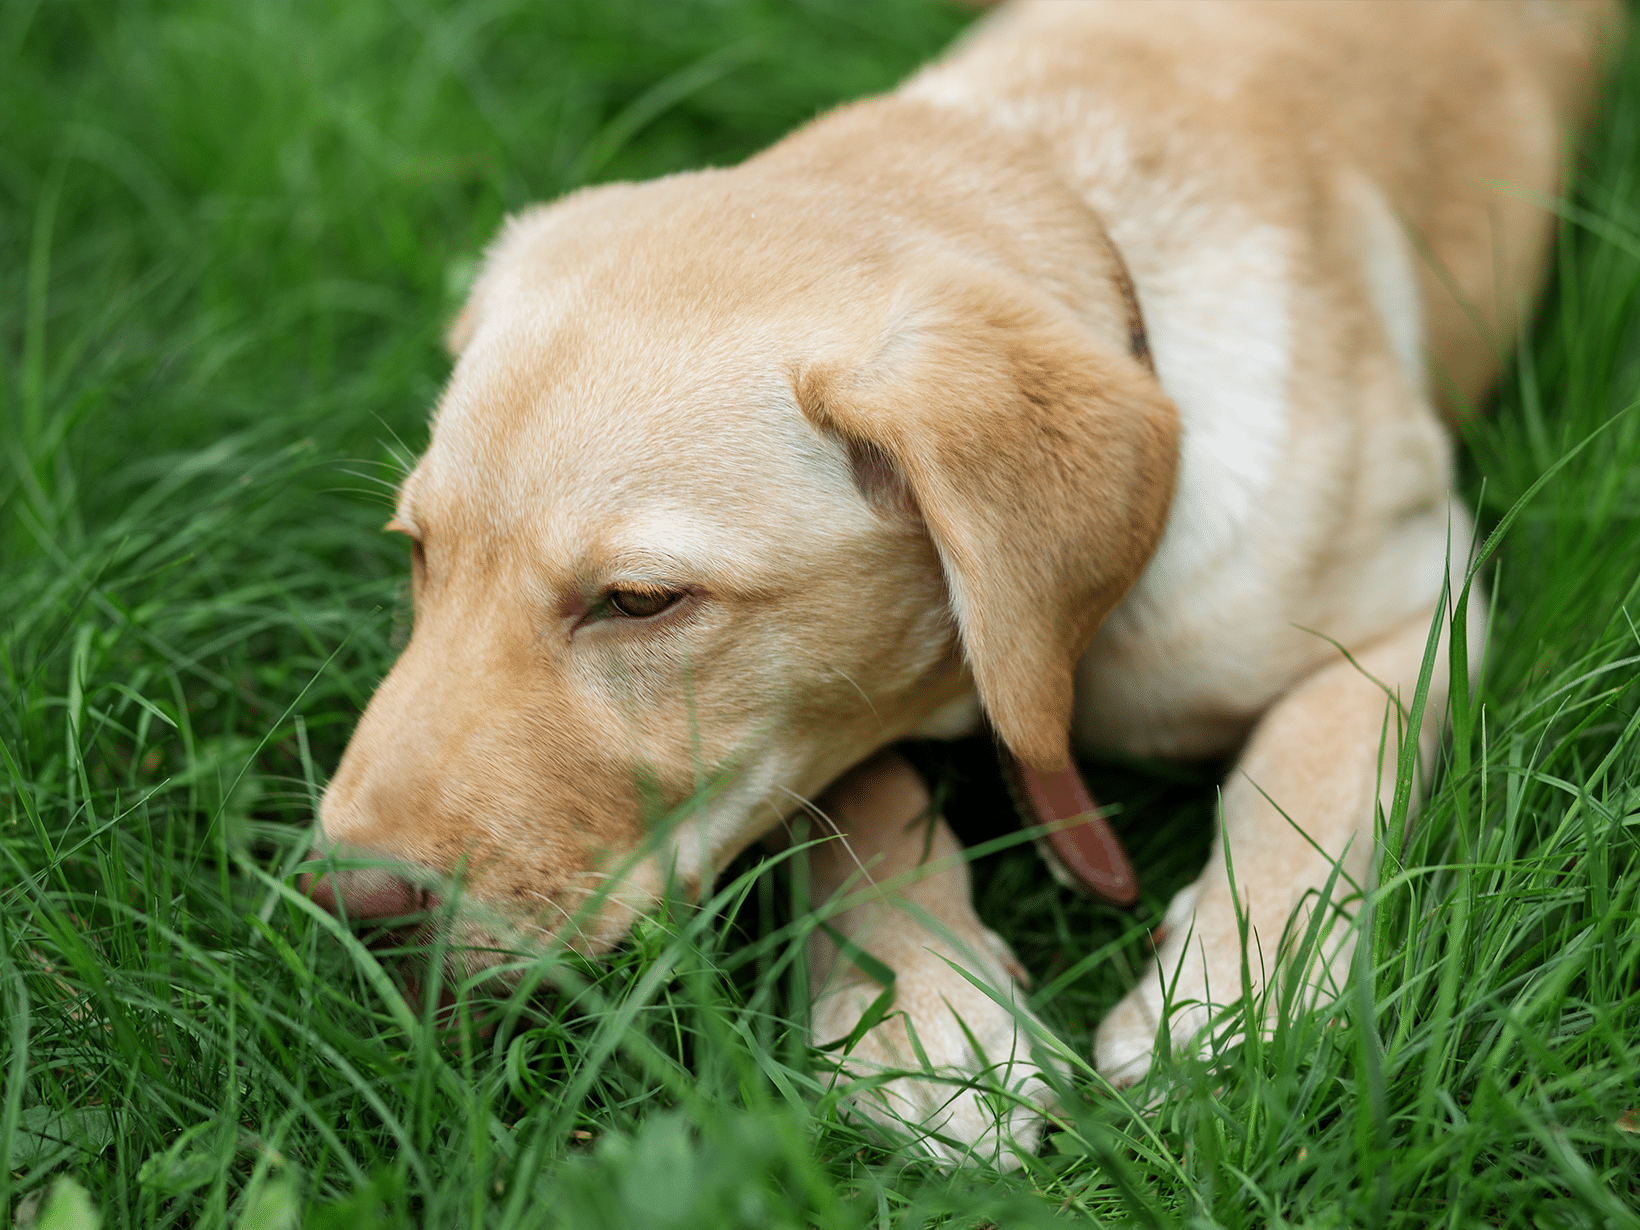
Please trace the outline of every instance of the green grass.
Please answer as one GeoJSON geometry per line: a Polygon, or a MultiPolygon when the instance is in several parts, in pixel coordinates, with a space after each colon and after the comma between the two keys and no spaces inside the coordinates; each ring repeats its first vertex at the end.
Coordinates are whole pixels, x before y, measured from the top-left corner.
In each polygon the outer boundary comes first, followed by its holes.
{"type": "MultiPolygon", "coordinates": [[[[441,1028],[394,989],[395,962],[298,903],[283,877],[301,856],[317,792],[405,627],[403,547],[375,532],[448,366],[436,338],[502,212],[593,179],[640,177],[742,157],[833,101],[887,87],[954,36],[967,14],[935,3],[559,3],[147,4],[0,6],[0,442],[0,1216],[105,1226],[1025,1226],[1075,1218],[1144,1225],[1640,1227],[1640,1067],[1640,414],[1624,412],[1640,390],[1640,53],[1629,51],[1585,155],[1550,297],[1495,407],[1469,429],[1465,481],[1493,526],[1561,459],[1618,416],[1520,507],[1494,558],[1495,613],[1485,680],[1452,714],[1454,737],[1399,871],[1386,870],[1354,977],[1338,1003],[1286,1014],[1279,1028],[1164,1067],[1134,1098],[1114,1096],[1084,1070],[1067,1091],[1067,1126],[1019,1173],[941,1172],[851,1125],[802,1035],[793,960],[803,929],[783,870],[744,858],[719,886],[717,909],[674,908],[602,966],[552,959],[528,967],[558,990],[506,998],[494,1032],[441,1028]]],[[[1054,888],[1028,847],[978,860],[979,901],[1035,973],[1040,1012],[1076,1054],[1143,964],[1143,925],[1054,888]]],[[[1218,766],[1093,765],[1095,791],[1115,802],[1155,913],[1205,856],[1218,766]]],[[[915,748],[970,842],[999,837],[1013,824],[981,744],[915,748]]],[[[463,1011],[495,1011],[477,987],[463,1011]]]]}

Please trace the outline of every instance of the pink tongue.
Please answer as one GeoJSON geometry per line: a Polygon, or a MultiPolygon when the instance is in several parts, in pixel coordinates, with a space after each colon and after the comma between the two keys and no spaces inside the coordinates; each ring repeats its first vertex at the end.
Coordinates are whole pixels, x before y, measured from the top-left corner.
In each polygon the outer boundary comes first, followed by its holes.
{"type": "Polygon", "coordinates": [[[1074,763],[1059,772],[1047,773],[1015,765],[1022,791],[1039,824],[1052,824],[1081,817],[1081,823],[1061,827],[1038,844],[1051,868],[1111,904],[1128,907],[1139,901],[1139,883],[1122,845],[1092,797],[1074,763]]]}

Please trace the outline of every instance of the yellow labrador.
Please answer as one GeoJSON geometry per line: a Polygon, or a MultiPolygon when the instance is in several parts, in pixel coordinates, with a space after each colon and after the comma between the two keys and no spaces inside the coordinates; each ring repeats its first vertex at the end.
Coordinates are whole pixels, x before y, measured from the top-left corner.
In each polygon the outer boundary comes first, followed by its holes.
{"type": "MultiPolygon", "coordinates": [[[[814,893],[892,883],[835,919],[836,931],[896,971],[898,1013],[865,1034],[848,1061],[860,1072],[884,1065],[987,1075],[1019,1093],[1013,1112],[934,1080],[895,1080],[868,1112],[893,1112],[1003,1161],[1032,1141],[1047,1092],[1010,998],[1020,971],[1006,944],[975,917],[957,844],[944,824],[916,825],[928,795],[890,745],[906,735],[964,735],[985,719],[1027,769],[1059,770],[1075,745],[1190,758],[1241,748],[1221,816],[1262,972],[1290,915],[1323,885],[1335,859],[1359,883],[1369,870],[1376,799],[1392,787],[1384,692],[1412,692],[1453,548],[1466,551],[1472,522],[1453,498],[1446,402],[1482,398],[1545,270],[1551,219],[1527,199],[1553,193],[1620,10],[1606,2],[1145,3],[1032,3],[1003,11],[895,93],[835,110],[740,167],[585,190],[509,221],[449,339],[458,358],[426,454],[402,486],[392,526],[414,540],[415,633],[367,709],[322,804],[326,840],[421,870],[344,872],[314,889],[369,916],[406,910],[419,874],[462,874],[475,910],[455,938],[480,947],[564,937],[592,953],[612,947],[673,878],[694,887],[801,807],[822,811],[841,835],[812,857],[814,893]],[[691,796],[703,769],[726,771],[722,789],[641,858],[647,818],[691,796]]],[[[1158,959],[1186,1005],[1171,1034],[1187,1038],[1207,1021],[1206,996],[1238,991],[1241,949],[1225,862],[1217,848],[1201,878],[1172,901],[1158,959]]],[[[1096,1063],[1115,1080],[1136,1079],[1150,1062],[1163,999],[1152,970],[1100,1027],[1096,1063]]],[[[823,934],[814,943],[815,1038],[847,1035],[879,988],[823,934]]],[[[1438,667],[1419,745],[1432,752],[1445,696],[1438,667]]]]}

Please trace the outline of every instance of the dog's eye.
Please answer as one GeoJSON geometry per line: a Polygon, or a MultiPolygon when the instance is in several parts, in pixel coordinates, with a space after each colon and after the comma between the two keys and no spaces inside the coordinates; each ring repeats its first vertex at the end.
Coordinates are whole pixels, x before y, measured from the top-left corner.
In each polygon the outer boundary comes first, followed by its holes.
{"type": "Polygon", "coordinates": [[[648,618],[659,614],[674,605],[684,596],[681,592],[656,589],[619,588],[606,591],[605,600],[612,615],[633,619],[648,618]]]}

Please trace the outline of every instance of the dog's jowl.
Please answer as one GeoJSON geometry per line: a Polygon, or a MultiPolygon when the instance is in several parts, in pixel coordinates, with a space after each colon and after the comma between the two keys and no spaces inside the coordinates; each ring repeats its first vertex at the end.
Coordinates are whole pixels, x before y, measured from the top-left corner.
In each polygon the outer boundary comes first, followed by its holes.
{"type": "MultiPolygon", "coordinates": [[[[449,338],[457,363],[391,526],[414,539],[415,632],[364,715],[322,804],[326,841],[405,869],[339,872],[314,889],[368,916],[402,912],[429,880],[459,874],[468,908],[453,924],[475,971],[498,950],[556,941],[607,951],[672,882],[698,883],[802,807],[823,813],[837,835],[810,858],[815,893],[868,889],[813,942],[815,1042],[846,1036],[880,992],[831,938],[841,935],[894,970],[897,1012],[864,1035],[846,1060],[856,1073],[922,1065],[987,1079],[1019,1093],[1017,1104],[906,1076],[861,1097],[859,1110],[938,1131],[940,1151],[1010,1160],[1033,1145],[1050,1094],[1009,947],[974,915],[958,845],[944,824],[912,825],[928,798],[894,741],[990,727],[1025,771],[1055,772],[1084,747],[1181,758],[1240,751],[1221,798],[1224,835],[1201,878],[1172,900],[1157,957],[1180,1007],[1169,1036],[1184,1042],[1208,1023],[1207,1000],[1239,994],[1243,956],[1223,847],[1251,925],[1252,971],[1273,969],[1279,936],[1341,861],[1345,881],[1367,882],[1377,796],[1393,789],[1395,756],[1380,757],[1389,691],[1412,694],[1449,567],[1468,550],[1472,520],[1452,499],[1451,420],[1484,397],[1544,273],[1560,171],[1621,10],[1603,2],[1046,3],[1006,8],[897,92],[827,114],[742,166],[588,189],[509,220],[449,338]],[[727,772],[711,804],[654,845],[647,818],[691,795],[700,762],[727,772]]],[[[1161,1020],[1162,983],[1152,968],[1098,1030],[1097,1067],[1118,1083],[1146,1073],[1161,1020]]],[[[1448,671],[1438,663],[1418,744],[1433,755],[1448,671]]]]}

